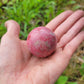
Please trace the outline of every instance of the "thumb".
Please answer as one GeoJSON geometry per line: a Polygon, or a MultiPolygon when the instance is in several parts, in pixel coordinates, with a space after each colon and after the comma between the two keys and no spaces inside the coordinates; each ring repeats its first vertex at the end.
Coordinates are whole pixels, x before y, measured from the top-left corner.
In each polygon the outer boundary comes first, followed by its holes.
{"type": "Polygon", "coordinates": [[[19,38],[20,27],[18,23],[16,21],[12,20],[9,20],[5,22],[5,26],[7,29],[7,35],[14,36],[18,36],[19,38]]]}

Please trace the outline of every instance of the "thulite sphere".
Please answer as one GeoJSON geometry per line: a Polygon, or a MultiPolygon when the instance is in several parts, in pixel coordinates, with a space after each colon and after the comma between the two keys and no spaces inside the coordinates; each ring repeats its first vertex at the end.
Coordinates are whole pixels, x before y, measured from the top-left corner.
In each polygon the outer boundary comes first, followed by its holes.
{"type": "Polygon", "coordinates": [[[27,38],[27,42],[29,51],[34,55],[38,57],[46,57],[50,55],[55,51],[56,47],[56,37],[54,33],[49,29],[45,27],[38,27],[34,29],[29,33],[29,34],[27,38]]]}

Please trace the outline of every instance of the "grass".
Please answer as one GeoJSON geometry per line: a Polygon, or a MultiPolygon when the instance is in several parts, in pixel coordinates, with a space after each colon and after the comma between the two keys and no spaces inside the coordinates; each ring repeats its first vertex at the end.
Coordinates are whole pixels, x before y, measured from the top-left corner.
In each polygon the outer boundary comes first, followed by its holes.
{"type": "Polygon", "coordinates": [[[26,38],[28,34],[33,28],[38,26],[45,25],[53,18],[57,15],[61,13],[63,10],[60,10],[60,6],[57,6],[64,2],[66,2],[66,0],[57,1],[55,0],[49,0],[51,1],[47,0],[46,1],[44,0],[31,0],[33,1],[29,0],[23,0],[25,1],[19,0],[11,0],[13,1],[5,2],[6,6],[2,6],[3,10],[6,14],[6,16],[5,14],[2,18],[1,16],[1,22],[3,18],[4,19],[2,23],[6,21],[7,20],[11,19],[15,20],[20,24],[21,28],[20,36],[22,39],[26,39],[26,38]]]}
{"type": "MultiPolygon", "coordinates": [[[[12,1],[8,0],[2,0],[4,1],[0,1],[0,39],[5,32],[6,32],[6,28],[4,26],[4,22],[10,19],[12,19],[16,21],[20,24],[21,28],[20,34],[20,38],[25,40],[26,39],[29,32],[34,28],[38,26],[43,26],[47,24],[50,20],[58,15],[65,10],[69,9],[74,10],[80,9],[84,9],[83,6],[82,7],[79,3],[79,0],[67,0],[69,1],[65,0],[10,0],[12,1]]],[[[76,63],[77,59],[76,60],[74,56],[71,61],[71,62],[68,67],[63,74],[57,81],[55,84],[77,84],[77,81],[84,80],[84,64],[80,63],[76,63]],[[74,67],[73,65],[75,65],[75,69],[74,67]]],[[[84,44],[82,45],[83,47],[84,45],[84,44]]],[[[77,52],[78,53],[80,50],[77,52]]]]}

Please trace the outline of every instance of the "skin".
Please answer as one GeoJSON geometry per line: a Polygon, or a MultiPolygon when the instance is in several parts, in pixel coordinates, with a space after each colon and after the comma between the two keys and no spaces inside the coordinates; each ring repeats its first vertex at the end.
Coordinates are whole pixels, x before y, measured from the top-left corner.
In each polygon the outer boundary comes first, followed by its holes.
{"type": "Polygon", "coordinates": [[[58,39],[57,43],[56,52],[51,56],[47,58],[38,58],[32,55],[31,54],[28,50],[27,46],[27,42],[24,40],[20,40],[19,37],[20,28],[17,22],[10,20],[5,23],[7,30],[6,34],[2,37],[0,47],[0,84],[54,84],[54,83],[63,72],[66,68],[69,63],[70,60],[73,54],[77,48],[84,40],[84,31],[81,31],[81,30],[84,26],[84,11],[80,10],[75,11],[75,12],[69,10],[67,11],[66,11],[61,14],[48,23],[48,24],[45,26],[49,28],[54,32],[58,39]]]}

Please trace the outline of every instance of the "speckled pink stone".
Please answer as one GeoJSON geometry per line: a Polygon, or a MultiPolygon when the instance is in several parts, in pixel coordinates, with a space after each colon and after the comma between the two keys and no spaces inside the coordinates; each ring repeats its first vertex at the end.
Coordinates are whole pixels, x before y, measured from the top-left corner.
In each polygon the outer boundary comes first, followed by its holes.
{"type": "Polygon", "coordinates": [[[38,27],[34,29],[29,33],[27,40],[28,48],[30,52],[34,55],[38,57],[46,57],[50,55],[55,51],[56,47],[56,37],[54,33],[49,29],[45,27],[38,27]]]}

